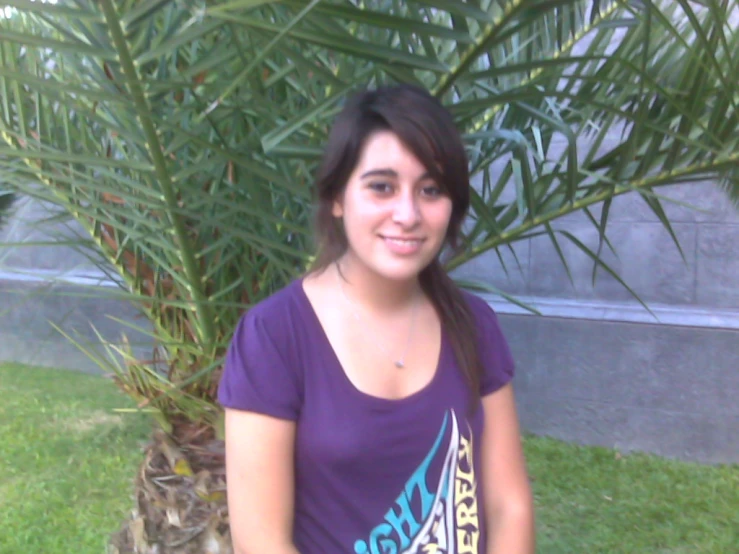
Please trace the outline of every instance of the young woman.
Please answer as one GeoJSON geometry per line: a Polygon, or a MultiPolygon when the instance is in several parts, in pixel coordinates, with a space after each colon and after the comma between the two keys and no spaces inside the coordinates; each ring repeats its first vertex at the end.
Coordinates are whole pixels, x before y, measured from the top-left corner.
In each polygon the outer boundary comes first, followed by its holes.
{"type": "Polygon", "coordinates": [[[455,287],[438,260],[443,248],[455,245],[469,204],[468,160],[450,114],[427,92],[407,85],[362,92],[347,103],[332,129],[318,178],[317,260],[310,272],[248,311],[237,326],[227,357],[218,396],[226,411],[226,459],[230,524],[236,554],[365,554],[418,553],[531,554],[534,550],[532,500],[522,452],[512,387],[513,361],[493,311],[482,300],[455,287]]]}

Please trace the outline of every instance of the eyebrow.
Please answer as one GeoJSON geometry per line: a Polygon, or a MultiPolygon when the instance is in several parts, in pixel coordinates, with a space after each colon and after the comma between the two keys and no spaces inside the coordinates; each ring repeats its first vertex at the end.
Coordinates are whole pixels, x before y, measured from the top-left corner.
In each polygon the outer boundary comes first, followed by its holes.
{"type": "MultiPolygon", "coordinates": [[[[395,170],[387,168],[380,169],[375,169],[364,172],[360,177],[362,179],[373,176],[382,176],[386,177],[397,178],[398,174],[395,170]]],[[[429,172],[425,172],[418,180],[419,181],[427,180],[432,178],[429,172]]]]}

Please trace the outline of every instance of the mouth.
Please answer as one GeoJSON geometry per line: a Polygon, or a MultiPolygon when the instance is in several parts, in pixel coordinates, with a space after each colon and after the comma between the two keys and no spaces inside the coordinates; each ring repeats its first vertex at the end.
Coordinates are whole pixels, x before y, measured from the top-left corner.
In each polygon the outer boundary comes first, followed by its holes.
{"type": "Polygon", "coordinates": [[[405,255],[413,254],[419,251],[425,239],[414,237],[395,237],[380,235],[383,240],[390,250],[396,254],[405,255]]]}
{"type": "Polygon", "coordinates": [[[405,246],[420,245],[425,239],[413,237],[396,237],[380,235],[381,238],[386,241],[405,246]]]}

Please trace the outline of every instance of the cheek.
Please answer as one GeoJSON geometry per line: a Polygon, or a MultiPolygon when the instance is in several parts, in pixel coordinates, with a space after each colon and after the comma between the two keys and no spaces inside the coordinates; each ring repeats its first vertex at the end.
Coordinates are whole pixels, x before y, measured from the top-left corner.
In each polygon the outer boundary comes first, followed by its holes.
{"type": "Polygon", "coordinates": [[[369,201],[365,199],[360,198],[358,199],[348,199],[343,205],[343,216],[345,221],[345,225],[360,228],[370,228],[383,222],[391,215],[387,208],[380,204],[369,201]]]}
{"type": "Polygon", "coordinates": [[[365,204],[354,202],[349,198],[341,207],[341,218],[345,235],[354,246],[358,246],[364,243],[371,238],[371,234],[375,231],[380,219],[372,208],[372,207],[365,204]]]}
{"type": "Polygon", "coordinates": [[[452,210],[452,205],[451,200],[447,200],[440,202],[432,208],[431,219],[435,228],[445,231],[449,226],[451,222],[452,210]]]}

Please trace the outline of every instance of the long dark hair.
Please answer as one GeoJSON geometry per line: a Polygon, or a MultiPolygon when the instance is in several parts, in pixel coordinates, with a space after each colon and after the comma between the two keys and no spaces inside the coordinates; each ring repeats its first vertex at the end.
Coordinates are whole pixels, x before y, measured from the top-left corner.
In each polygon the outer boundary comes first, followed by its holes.
{"type": "MultiPolygon", "coordinates": [[[[461,138],[451,115],[438,100],[422,89],[411,85],[397,85],[362,91],[349,98],[330,131],[323,158],[316,179],[317,210],[316,219],[317,256],[310,270],[317,272],[323,271],[343,255],[348,246],[341,222],[332,215],[332,205],[343,191],[358,161],[367,138],[375,132],[387,130],[394,133],[425,167],[435,181],[452,200],[452,212],[446,238],[447,245],[453,249],[458,247],[461,226],[469,208],[469,176],[468,161],[461,138]]],[[[474,318],[462,293],[447,274],[438,256],[419,275],[420,285],[439,313],[443,327],[447,332],[461,370],[467,379],[474,398],[479,398],[481,371],[474,318]]]]}

